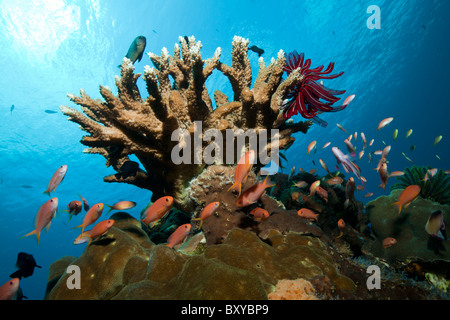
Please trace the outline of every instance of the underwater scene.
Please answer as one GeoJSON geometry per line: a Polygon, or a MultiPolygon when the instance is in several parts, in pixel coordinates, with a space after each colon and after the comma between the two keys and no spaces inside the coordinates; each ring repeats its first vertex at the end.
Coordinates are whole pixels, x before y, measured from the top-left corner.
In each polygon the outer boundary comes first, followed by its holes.
{"type": "Polygon", "coordinates": [[[231,1],[127,0],[0,0],[1,53],[0,136],[0,300],[449,300],[450,272],[450,145],[449,108],[446,93],[450,84],[450,2],[445,0],[371,1],[304,0],[286,1],[247,0],[231,1]]]}

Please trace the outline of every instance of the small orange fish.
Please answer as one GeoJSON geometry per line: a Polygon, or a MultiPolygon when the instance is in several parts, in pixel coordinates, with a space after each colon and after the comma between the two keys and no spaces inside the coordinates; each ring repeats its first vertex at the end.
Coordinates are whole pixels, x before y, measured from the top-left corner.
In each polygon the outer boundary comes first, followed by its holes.
{"type": "Polygon", "coordinates": [[[180,226],[169,236],[167,245],[168,247],[172,248],[177,245],[180,244],[186,239],[189,234],[191,230],[191,224],[187,223],[180,226]]]}
{"type": "Polygon", "coordinates": [[[391,149],[391,146],[389,145],[385,147],[382,152],[381,157],[382,158],[388,159],[387,158],[387,157],[391,149]]]}
{"type": "Polygon", "coordinates": [[[152,205],[147,208],[143,215],[146,218],[139,220],[147,226],[147,228],[151,228],[170,211],[172,207],[174,202],[173,197],[169,196],[164,196],[155,201],[152,205]]]}
{"type": "Polygon", "coordinates": [[[362,158],[364,154],[364,150],[361,150],[359,153],[359,159],[361,159],[362,158]]]}
{"type": "Polygon", "coordinates": [[[321,148],[324,149],[330,145],[331,143],[332,142],[328,142],[321,148]]]}
{"type": "Polygon", "coordinates": [[[103,211],[104,206],[103,203],[98,203],[94,205],[93,205],[86,214],[84,218],[83,223],[75,228],[79,228],[80,227],[82,228],[81,233],[83,233],[85,228],[90,225],[96,222],[101,215],[103,211]]]}
{"type": "Polygon", "coordinates": [[[303,208],[297,211],[298,215],[299,216],[303,218],[307,219],[311,221],[315,221],[318,222],[318,220],[319,214],[317,214],[313,211],[309,209],[305,208],[303,208]]]}
{"type": "Polygon", "coordinates": [[[299,181],[295,183],[292,185],[298,188],[303,188],[308,186],[308,183],[305,181],[299,181]]]}
{"type": "Polygon", "coordinates": [[[355,188],[359,191],[362,191],[364,188],[364,186],[360,185],[359,185],[355,188]]]}
{"type": "Polygon", "coordinates": [[[9,280],[0,287],[0,300],[13,300],[19,288],[19,284],[20,280],[19,278],[14,278],[9,280]]]}
{"type": "Polygon", "coordinates": [[[363,196],[366,198],[372,197],[374,193],[370,192],[372,193],[368,193],[365,195],[363,196]]]}
{"type": "Polygon", "coordinates": [[[396,177],[401,176],[405,174],[403,171],[393,171],[395,172],[391,172],[388,177],[390,178],[391,177],[396,177]]]}
{"type": "Polygon", "coordinates": [[[345,228],[345,223],[343,219],[340,219],[338,222],[338,226],[340,233],[337,237],[338,238],[342,237],[344,233],[343,232],[345,228]]]}
{"type": "Polygon", "coordinates": [[[364,133],[362,131],[360,134],[362,140],[364,144],[363,148],[364,150],[367,146],[367,141],[364,133]]]}
{"type": "Polygon", "coordinates": [[[346,133],[348,132],[338,123],[337,124],[336,123],[337,127],[346,133]]]}
{"type": "Polygon", "coordinates": [[[316,173],[317,170],[315,169],[311,169],[307,172],[312,175],[316,173]]]}
{"type": "Polygon", "coordinates": [[[378,170],[381,182],[379,188],[382,187],[384,191],[386,186],[388,182],[388,174],[387,163],[385,162],[383,163],[382,163],[379,172],[378,170]]]}
{"type": "Polygon", "coordinates": [[[194,220],[200,220],[200,224],[198,228],[199,229],[202,227],[203,221],[215,214],[215,213],[218,209],[220,204],[220,202],[211,202],[213,203],[209,203],[201,212],[198,218],[191,219],[194,220]]]}
{"type": "Polygon", "coordinates": [[[56,190],[56,189],[62,181],[64,178],[67,171],[67,165],[63,165],[57,169],[53,175],[48,185],[48,187],[46,191],[44,191],[44,194],[48,194],[50,197],[50,193],[56,190]]]}
{"type": "Polygon", "coordinates": [[[263,220],[266,220],[270,215],[268,211],[262,208],[258,207],[257,207],[250,211],[250,215],[252,215],[254,220],[259,222],[263,220]]]}
{"type": "Polygon", "coordinates": [[[109,231],[114,224],[115,221],[112,219],[107,219],[109,220],[105,220],[98,223],[93,227],[90,234],[89,235],[90,238],[89,243],[93,240],[103,235],[109,231]]]}
{"type": "Polygon", "coordinates": [[[342,184],[344,180],[340,177],[339,176],[331,178],[325,182],[328,184],[329,185],[333,185],[342,184]]]}
{"type": "Polygon", "coordinates": [[[355,141],[356,143],[358,135],[356,131],[353,136],[354,136],[355,141]]]}
{"type": "Polygon", "coordinates": [[[248,175],[250,172],[253,166],[253,164],[255,160],[255,152],[254,150],[250,150],[244,154],[239,161],[236,167],[234,176],[235,180],[234,184],[226,191],[234,190],[232,191],[238,191],[239,197],[241,193],[242,184],[246,182],[248,175]]]}
{"type": "Polygon", "coordinates": [[[36,234],[38,243],[39,243],[40,234],[43,228],[47,227],[47,232],[50,226],[51,221],[56,214],[57,209],[58,205],[58,198],[55,197],[50,199],[41,206],[36,216],[35,223],[36,229],[22,237],[26,237],[33,234],[36,234]]]}
{"type": "Polygon", "coordinates": [[[73,242],[74,245],[82,244],[87,242],[91,240],[91,239],[90,235],[92,230],[87,230],[80,234],[73,242]]]}
{"type": "Polygon", "coordinates": [[[112,206],[105,204],[106,206],[110,208],[107,214],[111,211],[114,210],[125,210],[130,209],[136,206],[136,202],[130,201],[119,201],[112,206]]]}
{"type": "Polygon", "coordinates": [[[346,106],[352,102],[356,96],[356,94],[355,96],[354,94],[349,96],[344,100],[343,105],[344,106],[346,106]]]}
{"type": "Polygon", "coordinates": [[[386,237],[382,242],[383,247],[386,248],[390,247],[397,243],[397,240],[395,238],[391,237],[386,237]]]}
{"type": "Polygon", "coordinates": [[[307,154],[310,155],[310,152],[315,148],[317,141],[313,141],[308,145],[308,149],[307,154]]]}
{"type": "Polygon", "coordinates": [[[239,207],[244,207],[257,202],[265,193],[267,188],[274,186],[274,184],[269,184],[271,183],[267,175],[263,182],[259,182],[255,184],[251,187],[246,190],[241,194],[237,200],[236,205],[239,207]]]}
{"type": "Polygon", "coordinates": [[[356,186],[355,185],[355,181],[353,177],[350,177],[347,182],[345,189],[345,193],[346,199],[344,203],[344,208],[347,208],[350,203],[350,202],[355,203],[356,201],[355,197],[354,196],[356,186]]]}
{"type": "Polygon", "coordinates": [[[316,189],[316,193],[326,202],[328,202],[328,194],[327,190],[326,190],[320,186],[317,186],[316,189]]]}
{"type": "Polygon", "coordinates": [[[319,161],[323,169],[328,173],[330,173],[328,168],[325,162],[321,159],[319,159],[319,161]]]}
{"type": "Polygon", "coordinates": [[[386,118],[381,121],[378,126],[377,130],[379,130],[387,125],[393,121],[395,119],[392,117],[388,117],[390,118],[386,118]]]}
{"type": "Polygon", "coordinates": [[[403,207],[407,207],[410,203],[417,199],[421,191],[421,190],[420,186],[416,185],[410,185],[403,190],[399,197],[397,202],[393,203],[393,205],[397,206],[398,210],[399,215],[403,207]]]}
{"type": "Polygon", "coordinates": [[[310,196],[314,196],[315,193],[317,188],[320,184],[320,180],[319,180],[315,181],[315,182],[311,184],[310,189],[310,196]]]}
{"type": "Polygon", "coordinates": [[[369,146],[372,146],[374,142],[374,139],[372,139],[369,144],[369,146]]]}

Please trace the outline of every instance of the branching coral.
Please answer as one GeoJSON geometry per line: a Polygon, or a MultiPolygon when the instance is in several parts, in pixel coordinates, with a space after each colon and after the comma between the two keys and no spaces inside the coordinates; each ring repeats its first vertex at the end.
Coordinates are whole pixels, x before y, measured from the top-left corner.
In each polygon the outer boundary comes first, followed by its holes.
{"type": "MultiPolygon", "coordinates": [[[[177,164],[172,160],[172,149],[193,140],[200,120],[203,132],[209,129],[217,129],[224,137],[226,129],[230,129],[234,132],[253,129],[258,135],[261,130],[279,129],[278,141],[272,141],[270,136],[266,138],[267,142],[265,153],[269,154],[275,148],[282,150],[295,140],[291,135],[297,131],[306,132],[311,122],[286,123],[280,111],[283,99],[295,86],[299,79],[299,70],[294,70],[282,83],[282,77],[285,58],[283,51],[266,66],[262,57],[259,61],[259,70],[253,86],[250,62],[247,54],[248,40],[235,36],[232,45],[232,65],[228,66],[220,61],[221,51],[219,47],[212,58],[203,61],[200,52],[202,44],[193,37],[179,39],[180,45],[176,44],[173,56],[169,55],[168,50],[163,48],[160,56],[150,53],[149,56],[156,68],[145,66],[143,77],[148,94],[147,99],[143,99],[136,84],[141,74],[135,74],[131,61],[124,57],[121,67],[121,75],[116,77],[117,97],[106,86],[100,86],[100,93],[104,100],[92,99],[82,89],[80,97],[69,94],[70,100],[81,107],[81,111],[65,106],[61,106],[62,112],[89,134],[82,138],[81,143],[89,147],[83,152],[103,155],[106,159],[106,165],[114,168],[119,173],[105,177],[103,181],[127,183],[143,188],[151,190],[155,199],[163,195],[172,195],[175,199],[175,205],[181,208],[189,208],[189,199],[186,195],[185,190],[191,179],[196,177],[207,165],[200,156],[208,145],[207,141],[201,141],[200,150],[194,148],[188,149],[190,161],[177,164]],[[215,69],[220,70],[230,81],[234,95],[231,103],[225,94],[216,90],[214,94],[216,109],[214,107],[205,83],[215,69]],[[129,156],[135,154],[143,168],[135,166],[135,170],[128,170],[131,162],[129,156]]],[[[223,143],[223,155],[227,154],[227,144],[223,143]]],[[[236,149],[236,142],[230,147],[236,149]]]]}
{"type": "Polygon", "coordinates": [[[445,174],[444,170],[437,170],[433,175],[431,166],[424,166],[420,167],[415,165],[410,168],[405,169],[405,174],[396,178],[399,182],[391,187],[391,190],[403,189],[410,185],[419,185],[421,188],[420,196],[442,204],[450,205],[450,176],[445,174]]]}

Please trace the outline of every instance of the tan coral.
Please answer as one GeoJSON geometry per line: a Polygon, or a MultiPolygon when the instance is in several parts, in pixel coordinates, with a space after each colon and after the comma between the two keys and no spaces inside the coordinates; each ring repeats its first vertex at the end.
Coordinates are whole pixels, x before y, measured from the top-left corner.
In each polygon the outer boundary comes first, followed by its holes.
{"type": "Polygon", "coordinates": [[[283,279],[284,280],[279,280],[273,292],[269,293],[268,296],[269,300],[318,300],[318,298],[315,294],[315,290],[311,283],[304,279],[297,279],[293,280],[283,279]]]}
{"type": "MultiPolygon", "coordinates": [[[[264,151],[268,154],[275,148],[282,150],[296,140],[290,135],[299,131],[306,133],[311,122],[286,123],[280,111],[283,99],[299,79],[299,73],[294,71],[282,82],[282,77],[285,60],[284,52],[280,50],[277,57],[266,66],[263,59],[259,59],[259,70],[252,88],[252,73],[247,52],[248,40],[235,36],[232,45],[232,65],[228,66],[220,61],[221,49],[217,49],[211,59],[203,60],[200,53],[202,44],[193,37],[179,39],[180,44],[175,45],[173,57],[164,47],[160,56],[150,53],[149,56],[156,68],[145,66],[143,76],[148,94],[147,98],[143,99],[138,89],[137,82],[141,74],[135,74],[133,64],[125,57],[121,66],[121,75],[116,77],[117,97],[106,86],[100,86],[100,93],[104,100],[92,99],[82,89],[79,97],[69,94],[70,100],[81,107],[81,111],[62,105],[61,110],[72,121],[79,124],[88,134],[82,138],[81,143],[89,147],[83,152],[103,155],[107,159],[106,166],[112,166],[119,174],[129,160],[129,156],[134,154],[139,160],[141,167],[131,175],[116,174],[105,177],[103,181],[128,183],[153,191],[153,200],[164,195],[174,195],[176,207],[187,209],[191,208],[190,200],[184,191],[189,184],[207,165],[201,157],[201,153],[196,154],[191,150],[190,158],[193,164],[175,164],[171,157],[173,148],[193,138],[197,121],[201,121],[203,132],[209,129],[216,129],[223,134],[228,128],[234,131],[254,129],[258,136],[262,130],[279,129],[278,141],[270,141],[271,137],[267,137],[267,146],[264,151]],[[205,83],[215,69],[220,70],[230,81],[234,95],[231,102],[226,95],[219,91],[214,91],[215,110],[205,83]],[[174,132],[179,134],[173,137],[174,132]]],[[[201,152],[209,145],[202,140],[201,152]]],[[[221,154],[226,155],[226,143],[221,154]]]]}

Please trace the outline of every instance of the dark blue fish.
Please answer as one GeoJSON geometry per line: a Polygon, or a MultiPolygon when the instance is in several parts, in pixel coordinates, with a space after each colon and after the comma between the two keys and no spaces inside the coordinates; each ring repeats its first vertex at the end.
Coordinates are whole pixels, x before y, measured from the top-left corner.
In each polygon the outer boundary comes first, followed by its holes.
{"type": "Polygon", "coordinates": [[[22,279],[22,277],[26,278],[32,275],[35,267],[41,268],[41,266],[37,265],[35,260],[33,256],[29,254],[22,252],[21,251],[18,255],[16,265],[19,269],[17,271],[10,275],[10,278],[17,278],[22,279]]]}
{"type": "Polygon", "coordinates": [[[57,111],[49,110],[48,109],[44,110],[44,111],[49,114],[53,114],[57,113],[57,111]]]}
{"type": "MultiPolygon", "coordinates": [[[[130,59],[133,64],[137,61],[141,61],[146,45],[146,38],[143,36],[137,36],[131,44],[125,57],[129,59],[130,59]]],[[[117,66],[120,67],[120,66],[121,65],[117,66]]]]}
{"type": "Polygon", "coordinates": [[[10,109],[11,114],[12,114],[12,110],[13,111],[15,107],[14,104],[13,104],[10,109]]]}
{"type": "Polygon", "coordinates": [[[264,50],[254,45],[248,48],[248,49],[258,54],[258,57],[262,57],[261,56],[264,52],[264,50]]]}

